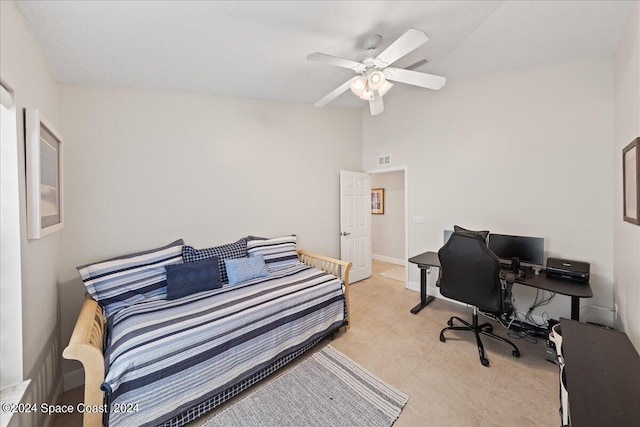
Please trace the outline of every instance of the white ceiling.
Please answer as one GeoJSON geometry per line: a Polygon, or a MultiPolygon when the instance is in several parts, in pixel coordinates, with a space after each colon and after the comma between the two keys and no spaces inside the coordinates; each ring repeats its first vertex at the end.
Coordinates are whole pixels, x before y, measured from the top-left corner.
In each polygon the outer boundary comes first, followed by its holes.
{"type": "MultiPolygon", "coordinates": [[[[306,55],[315,51],[360,61],[363,55],[362,38],[375,32],[383,37],[381,50],[411,27],[424,30],[431,40],[395,64],[401,68],[426,57],[430,62],[416,70],[447,76],[449,80],[482,74],[589,57],[610,55],[614,53],[632,7],[632,1],[280,1],[234,2],[178,1],[137,2],[119,1],[17,1],[18,6],[43,48],[59,82],[182,91],[216,95],[313,103],[354,75],[352,71],[306,60],[306,55]]],[[[330,105],[361,106],[367,105],[348,91],[330,105]]],[[[385,97],[401,91],[399,83],[385,97]]]]}

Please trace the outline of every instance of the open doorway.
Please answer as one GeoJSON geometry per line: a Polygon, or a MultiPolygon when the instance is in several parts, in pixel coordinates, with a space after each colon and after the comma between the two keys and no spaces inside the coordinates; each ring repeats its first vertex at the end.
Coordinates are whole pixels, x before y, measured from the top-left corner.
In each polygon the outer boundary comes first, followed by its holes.
{"type": "Polygon", "coordinates": [[[372,209],[371,228],[372,232],[371,243],[372,269],[374,273],[395,280],[400,284],[406,286],[407,282],[407,204],[406,167],[400,168],[370,171],[370,180],[372,192],[378,199],[383,193],[383,209],[379,209],[380,213],[375,213],[372,209]]]}

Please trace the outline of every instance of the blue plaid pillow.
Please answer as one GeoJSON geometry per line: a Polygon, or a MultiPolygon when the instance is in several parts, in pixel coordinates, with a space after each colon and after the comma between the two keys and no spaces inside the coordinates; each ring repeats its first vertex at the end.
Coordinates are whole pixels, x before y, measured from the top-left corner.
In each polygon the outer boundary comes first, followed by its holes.
{"type": "Polygon", "coordinates": [[[228,283],[228,278],[224,262],[225,259],[231,259],[244,258],[248,256],[247,249],[247,238],[242,238],[236,242],[215,247],[202,249],[195,249],[190,246],[183,246],[182,251],[182,255],[185,263],[195,262],[214,257],[218,257],[220,276],[222,283],[228,283]]]}

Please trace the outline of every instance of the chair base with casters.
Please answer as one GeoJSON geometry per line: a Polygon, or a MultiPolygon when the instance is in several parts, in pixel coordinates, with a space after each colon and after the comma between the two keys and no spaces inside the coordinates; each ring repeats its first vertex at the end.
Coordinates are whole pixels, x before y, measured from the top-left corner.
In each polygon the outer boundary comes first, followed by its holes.
{"type": "Polygon", "coordinates": [[[446,342],[444,334],[447,330],[469,331],[474,332],[478,349],[480,360],[483,366],[489,366],[490,362],[485,356],[484,346],[480,338],[480,334],[502,341],[513,347],[512,355],[515,357],[520,357],[520,353],[517,347],[510,341],[500,336],[493,334],[493,325],[488,323],[478,324],[478,309],[474,305],[473,310],[472,324],[456,316],[452,316],[447,322],[448,326],[443,329],[440,333],[440,342],[446,342]],[[454,326],[453,321],[454,319],[463,324],[465,326],[454,326]]]}

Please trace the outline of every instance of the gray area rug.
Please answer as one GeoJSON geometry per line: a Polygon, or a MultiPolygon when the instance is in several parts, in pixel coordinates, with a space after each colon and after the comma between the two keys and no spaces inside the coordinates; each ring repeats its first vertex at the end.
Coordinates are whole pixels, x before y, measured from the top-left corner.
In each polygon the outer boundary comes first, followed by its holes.
{"type": "Polygon", "coordinates": [[[338,426],[387,427],[392,425],[399,416],[409,397],[365,370],[353,361],[332,347],[327,346],[287,372],[259,388],[246,397],[217,414],[201,425],[205,427],[268,426],[338,426]]]}

